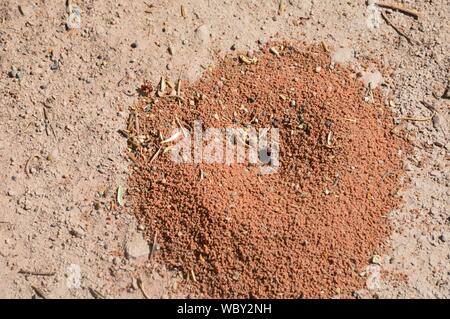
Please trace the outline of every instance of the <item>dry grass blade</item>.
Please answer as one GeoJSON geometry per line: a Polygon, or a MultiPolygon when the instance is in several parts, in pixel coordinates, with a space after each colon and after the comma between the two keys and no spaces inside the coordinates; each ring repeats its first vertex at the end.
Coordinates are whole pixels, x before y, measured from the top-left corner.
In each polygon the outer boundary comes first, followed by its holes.
{"type": "Polygon", "coordinates": [[[428,117],[421,118],[415,117],[404,117],[398,118],[402,121],[413,121],[424,122],[432,120],[432,119],[434,115],[434,113],[432,116],[428,117]]]}
{"type": "Polygon", "coordinates": [[[195,282],[197,282],[197,280],[194,272],[192,268],[191,268],[190,272],[192,280],[195,282]]]}
{"type": "Polygon", "coordinates": [[[144,285],[141,278],[137,278],[137,284],[142,293],[146,299],[151,299],[150,297],[145,290],[144,285]]]}
{"type": "Polygon", "coordinates": [[[187,129],[183,127],[180,121],[176,115],[175,117],[175,121],[176,119],[177,124],[181,130],[183,134],[183,135],[186,139],[188,136],[187,129]]]}
{"type": "Polygon", "coordinates": [[[149,164],[152,164],[160,154],[162,150],[162,147],[160,147],[153,155],[150,160],[149,164]]]}
{"type": "Polygon", "coordinates": [[[181,133],[180,131],[177,131],[175,134],[168,138],[162,141],[161,144],[165,144],[170,143],[177,140],[180,137],[181,133]]]}

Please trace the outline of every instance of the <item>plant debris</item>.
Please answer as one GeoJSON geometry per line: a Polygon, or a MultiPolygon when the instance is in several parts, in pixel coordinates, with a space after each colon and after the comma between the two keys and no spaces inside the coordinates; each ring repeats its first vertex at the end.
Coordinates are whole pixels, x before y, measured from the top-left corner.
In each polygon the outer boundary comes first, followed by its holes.
{"type": "Polygon", "coordinates": [[[117,191],[117,202],[119,206],[123,206],[124,204],[123,195],[124,197],[124,188],[122,186],[118,186],[117,191]]]}

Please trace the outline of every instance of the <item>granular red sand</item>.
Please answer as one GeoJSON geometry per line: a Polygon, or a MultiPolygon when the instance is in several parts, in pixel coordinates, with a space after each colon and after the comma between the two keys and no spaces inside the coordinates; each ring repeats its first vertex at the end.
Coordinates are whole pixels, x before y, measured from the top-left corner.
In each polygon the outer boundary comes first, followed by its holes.
{"type": "Polygon", "coordinates": [[[182,90],[183,100],[171,97],[156,98],[148,84],[144,91],[150,95],[142,98],[131,117],[133,125],[129,125],[131,157],[134,162],[129,182],[128,199],[141,222],[146,224],[149,241],[157,231],[161,248],[154,258],[160,258],[166,265],[181,270],[197,297],[262,297],[280,298],[350,296],[353,291],[362,287],[364,279],[358,275],[373,255],[381,250],[390,230],[386,215],[397,203],[398,180],[402,165],[400,150],[405,148],[404,143],[390,132],[393,128],[391,113],[382,105],[380,95],[374,91],[374,103],[364,102],[365,88],[352,72],[340,66],[330,67],[330,58],[321,47],[311,47],[298,44],[278,44],[279,56],[269,52],[267,48],[257,55],[258,63],[248,64],[236,57],[227,58],[212,70],[208,70],[200,80],[182,90]],[[187,128],[196,120],[202,120],[204,127],[243,127],[253,121],[252,127],[278,127],[280,131],[280,168],[278,174],[258,175],[259,168],[249,164],[177,164],[172,161],[169,154],[161,152],[157,158],[153,156],[161,144],[161,137],[167,138],[180,123],[187,128]]]}

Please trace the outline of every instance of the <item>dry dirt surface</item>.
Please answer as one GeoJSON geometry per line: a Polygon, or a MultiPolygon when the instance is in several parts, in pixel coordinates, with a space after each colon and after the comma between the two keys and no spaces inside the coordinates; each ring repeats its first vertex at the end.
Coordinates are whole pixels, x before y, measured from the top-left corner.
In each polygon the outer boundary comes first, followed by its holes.
{"type": "MultiPolygon", "coordinates": [[[[130,108],[139,105],[139,88],[148,81],[155,89],[161,77],[193,83],[206,71],[217,66],[224,55],[250,51],[257,56],[267,41],[299,40],[328,49],[332,62],[358,77],[374,93],[375,105],[391,110],[393,129],[413,146],[403,162],[404,176],[399,179],[401,202],[389,214],[390,231],[367,227],[369,223],[380,224],[375,219],[362,226],[376,237],[349,238],[362,247],[357,251],[372,255],[374,246],[385,242],[376,259],[366,256],[367,265],[359,274],[360,278],[340,283],[343,294],[359,298],[450,298],[449,142],[449,101],[450,3],[446,1],[400,1],[403,11],[375,5],[376,1],[226,1],[150,1],[113,0],[109,1],[2,0],[0,7],[0,298],[124,298],[164,298],[227,294],[226,290],[215,290],[227,277],[219,276],[219,285],[207,282],[205,286],[187,276],[184,269],[170,270],[174,265],[162,236],[155,250],[153,223],[137,220],[131,211],[134,205],[127,181],[134,163],[129,157],[128,140],[118,131],[127,129],[130,108]]],[[[256,295],[273,296],[282,288],[269,284],[270,289],[250,292],[256,295]]],[[[324,296],[340,296],[328,284],[324,296]]],[[[286,297],[303,290],[285,287],[286,297]]],[[[304,289],[305,297],[317,296],[321,292],[304,289]]],[[[362,255],[356,254],[358,266],[364,267],[362,255]]],[[[238,296],[249,296],[244,288],[238,296]]],[[[386,166],[396,163],[384,158],[386,166]]],[[[386,212],[376,211],[373,216],[381,216],[386,212]]],[[[350,272],[343,263],[339,269],[350,272]]],[[[201,266],[193,270],[201,274],[201,266]]]]}

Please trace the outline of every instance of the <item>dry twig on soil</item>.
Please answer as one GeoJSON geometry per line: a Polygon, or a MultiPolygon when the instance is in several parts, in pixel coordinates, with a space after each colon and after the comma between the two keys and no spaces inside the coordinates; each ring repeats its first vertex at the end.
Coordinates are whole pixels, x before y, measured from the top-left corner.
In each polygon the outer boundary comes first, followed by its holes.
{"type": "Polygon", "coordinates": [[[377,7],[378,6],[382,8],[389,9],[400,12],[409,16],[414,17],[412,18],[417,19],[419,18],[419,14],[417,11],[410,9],[405,8],[402,6],[398,4],[393,4],[377,3],[377,7]]]}
{"type": "Polygon", "coordinates": [[[30,287],[35,291],[36,295],[37,295],[43,299],[47,299],[46,295],[43,292],[40,288],[33,286],[30,287]]]}
{"type": "Polygon", "coordinates": [[[392,27],[399,35],[403,37],[407,40],[409,44],[414,44],[414,41],[407,35],[392,23],[386,15],[382,12],[381,15],[382,17],[388,25],[392,27]]]}
{"type": "Polygon", "coordinates": [[[89,291],[94,298],[97,299],[106,299],[104,295],[102,294],[97,290],[91,287],[88,287],[89,291]]]}
{"type": "Polygon", "coordinates": [[[401,117],[400,120],[405,121],[414,121],[423,122],[432,120],[432,119],[435,114],[433,113],[434,114],[429,117],[424,118],[410,117],[401,117]]]}
{"type": "Polygon", "coordinates": [[[141,278],[137,278],[137,284],[142,293],[146,299],[150,299],[150,297],[145,290],[144,285],[141,278]]]}
{"type": "Polygon", "coordinates": [[[57,273],[53,272],[49,272],[31,271],[21,269],[21,270],[17,273],[26,275],[43,276],[53,276],[57,273]]]}

